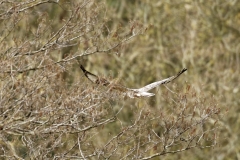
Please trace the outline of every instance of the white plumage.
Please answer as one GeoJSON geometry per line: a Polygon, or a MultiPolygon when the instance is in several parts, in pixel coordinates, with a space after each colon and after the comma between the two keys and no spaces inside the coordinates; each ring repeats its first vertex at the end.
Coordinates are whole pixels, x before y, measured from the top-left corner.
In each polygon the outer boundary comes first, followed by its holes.
{"type": "Polygon", "coordinates": [[[153,89],[160,85],[165,84],[166,84],[172,81],[178,77],[187,70],[186,68],[182,69],[177,75],[170,77],[160,81],[154,82],[143,87],[138,89],[131,89],[121,85],[117,84],[111,83],[107,80],[103,78],[101,78],[91,73],[86,70],[85,69],[81,64],[80,67],[84,73],[87,78],[94,83],[99,84],[106,86],[110,85],[111,87],[111,89],[115,89],[120,91],[124,93],[123,94],[131,98],[140,97],[150,97],[155,95],[154,93],[146,92],[153,89]]]}

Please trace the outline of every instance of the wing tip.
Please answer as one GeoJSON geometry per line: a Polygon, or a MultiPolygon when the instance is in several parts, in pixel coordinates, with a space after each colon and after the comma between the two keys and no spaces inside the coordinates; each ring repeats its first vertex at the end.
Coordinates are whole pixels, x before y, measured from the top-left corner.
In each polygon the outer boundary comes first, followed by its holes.
{"type": "Polygon", "coordinates": [[[188,70],[185,68],[183,68],[180,72],[181,73],[183,73],[188,70]]]}
{"type": "Polygon", "coordinates": [[[86,73],[86,70],[80,63],[80,67],[84,73],[85,71],[86,73]]]}

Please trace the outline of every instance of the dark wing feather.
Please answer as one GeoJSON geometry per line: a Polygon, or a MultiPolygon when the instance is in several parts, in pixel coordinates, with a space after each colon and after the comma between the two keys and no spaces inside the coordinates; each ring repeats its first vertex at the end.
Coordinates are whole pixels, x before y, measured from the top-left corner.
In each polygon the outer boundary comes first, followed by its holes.
{"type": "Polygon", "coordinates": [[[110,82],[103,78],[101,78],[93,74],[88,71],[81,65],[80,66],[80,67],[84,73],[87,78],[94,83],[99,84],[106,86],[110,84],[110,82]]]}
{"type": "Polygon", "coordinates": [[[162,84],[166,84],[172,81],[178,77],[188,69],[183,68],[185,69],[183,69],[176,75],[163,80],[152,83],[143,87],[139,89],[136,89],[140,92],[146,92],[162,84]]]}

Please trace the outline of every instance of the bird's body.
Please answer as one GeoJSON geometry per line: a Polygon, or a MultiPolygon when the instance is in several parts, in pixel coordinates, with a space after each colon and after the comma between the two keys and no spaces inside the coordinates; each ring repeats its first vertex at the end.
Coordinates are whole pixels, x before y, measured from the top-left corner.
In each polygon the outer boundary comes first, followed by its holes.
{"type": "Polygon", "coordinates": [[[143,87],[138,89],[131,89],[121,85],[117,84],[111,83],[107,80],[103,78],[97,76],[89,72],[81,65],[80,66],[80,67],[84,73],[87,78],[94,83],[103,85],[104,86],[109,86],[112,88],[110,89],[115,89],[120,91],[124,93],[123,94],[131,98],[140,97],[150,97],[156,95],[153,93],[147,92],[150,90],[157,87],[158,86],[162,84],[166,84],[172,81],[178,77],[188,69],[183,69],[176,75],[165,79],[160,81],[154,82],[143,87]]]}

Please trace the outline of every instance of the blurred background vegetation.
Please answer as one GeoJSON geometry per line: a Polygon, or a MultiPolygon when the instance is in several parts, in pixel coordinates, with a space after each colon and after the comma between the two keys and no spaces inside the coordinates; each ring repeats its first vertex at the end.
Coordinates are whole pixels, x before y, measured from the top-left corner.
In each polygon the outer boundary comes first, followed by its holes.
{"type": "MultiPolygon", "coordinates": [[[[93,14],[98,13],[94,20],[97,27],[107,26],[104,30],[108,29],[112,31],[109,41],[114,42],[118,42],[129,34],[134,35],[136,31],[137,35],[119,47],[113,49],[108,52],[103,52],[80,57],[82,63],[88,70],[95,74],[100,75],[119,81],[124,85],[130,88],[139,88],[151,82],[159,80],[173,75],[185,67],[189,70],[182,76],[174,82],[173,86],[167,85],[172,90],[177,92],[180,87],[185,89],[188,85],[195,89],[197,94],[204,96],[207,100],[214,96],[217,100],[217,106],[228,112],[221,117],[220,132],[218,136],[218,143],[214,148],[202,149],[195,148],[189,151],[182,152],[175,154],[171,154],[161,157],[161,159],[186,159],[187,156],[190,159],[240,159],[240,120],[239,116],[240,110],[240,40],[240,2],[235,0],[221,0],[217,1],[199,0],[180,0],[176,1],[162,0],[106,0],[94,2],[95,10],[88,12],[86,8],[86,14],[93,14]]],[[[6,22],[15,19],[5,20],[1,20],[0,24],[5,30],[0,29],[1,53],[1,66],[2,70],[6,70],[4,64],[7,60],[5,54],[10,47],[20,45],[27,39],[34,39],[32,33],[37,33],[42,36],[34,44],[28,43],[23,45],[38,47],[45,43],[52,33],[56,32],[68,18],[70,14],[68,9],[79,1],[58,0],[59,6],[55,3],[46,3],[35,7],[27,17],[16,13],[16,19],[20,18],[16,25],[11,26],[6,30],[6,22]]],[[[164,87],[160,87],[153,91],[157,95],[151,98],[142,100],[132,100],[120,102],[111,102],[115,106],[128,105],[123,110],[119,117],[125,123],[130,124],[134,113],[135,108],[144,106],[144,104],[148,104],[149,109],[157,112],[163,109],[168,110],[165,99],[165,95],[168,89],[164,87]]],[[[58,61],[72,55],[82,53],[88,46],[96,44],[94,40],[53,50],[50,54],[54,61],[58,61]]],[[[78,82],[81,83],[85,82],[84,76],[80,70],[75,60],[67,62],[71,65],[65,65],[65,70],[61,72],[61,78],[71,84],[78,82]]],[[[104,144],[107,139],[106,134],[111,133],[119,133],[118,124],[111,124],[103,129],[102,133],[95,137],[99,145],[104,144]]],[[[2,12],[13,4],[1,1],[2,12]]],[[[108,34],[101,31],[100,39],[108,34]]],[[[91,33],[84,38],[89,38],[96,33],[91,33]]],[[[97,45],[104,47],[104,43],[97,42],[97,45]]],[[[75,22],[81,21],[79,17],[75,22]]],[[[91,88],[90,84],[86,86],[91,88]]]]}
{"type": "MultiPolygon", "coordinates": [[[[110,0],[106,2],[108,11],[112,12],[110,19],[117,24],[127,25],[132,20],[138,21],[150,26],[146,33],[132,40],[121,53],[122,57],[116,59],[112,58],[109,61],[108,55],[96,56],[89,61],[92,70],[102,73],[109,74],[109,68],[115,74],[120,74],[124,81],[125,85],[133,87],[143,86],[145,84],[168,76],[184,67],[188,68],[187,75],[180,78],[177,83],[179,86],[184,80],[202,94],[214,95],[219,98],[217,104],[228,109],[228,114],[223,117],[224,128],[226,127],[227,131],[220,133],[219,144],[216,148],[208,150],[196,150],[188,152],[183,152],[181,156],[177,155],[172,155],[165,159],[171,159],[193,157],[189,159],[240,159],[240,151],[240,121],[239,114],[240,110],[239,106],[240,102],[240,83],[240,5],[240,1],[228,1],[222,0],[218,1],[196,0],[189,0],[171,1],[165,0],[161,1],[157,0],[131,1],[126,0],[118,1],[112,1],[110,0]],[[103,59],[108,59],[108,62],[104,62],[103,59]],[[102,70],[97,67],[103,66],[102,70]]],[[[153,107],[163,106],[162,94],[161,89],[158,89],[158,94],[150,100],[155,102],[153,107]]]]}

